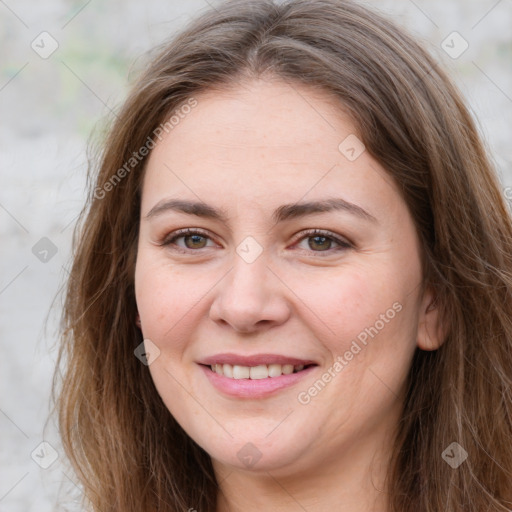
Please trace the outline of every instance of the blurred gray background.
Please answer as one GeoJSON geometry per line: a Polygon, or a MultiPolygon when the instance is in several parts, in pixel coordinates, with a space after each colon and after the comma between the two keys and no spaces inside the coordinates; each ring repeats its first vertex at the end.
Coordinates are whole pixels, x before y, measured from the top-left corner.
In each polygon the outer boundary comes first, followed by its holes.
{"type": "MultiPolygon", "coordinates": [[[[55,343],[60,300],[56,300],[52,314],[48,310],[67,276],[73,227],[85,197],[86,143],[92,131],[101,127],[107,114],[122,101],[147,50],[169,38],[193,16],[217,3],[212,0],[149,0],[145,3],[132,0],[44,0],[0,0],[0,218],[1,254],[0,290],[1,378],[0,417],[1,442],[0,512],[44,512],[56,510],[58,498],[63,509],[77,509],[72,504],[79,495],[74,476],[66,467],[55,424],[44,425],[48,416],[51,379],[56,356],[55,343]]],[[[378,0],[366,3],[385,11],[427,44],[438,60],[442,61],[466,97],[496,163],[505,194],[512,186],[512,0],[378,0]]]]}

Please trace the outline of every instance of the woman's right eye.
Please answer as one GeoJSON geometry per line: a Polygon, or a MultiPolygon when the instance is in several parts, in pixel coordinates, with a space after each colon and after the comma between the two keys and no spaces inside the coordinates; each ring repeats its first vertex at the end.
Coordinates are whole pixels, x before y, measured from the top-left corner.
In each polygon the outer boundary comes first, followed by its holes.
{"type": "Polygon", "coordinates": [[[171,233],[164,238],[160,245],[163,246],[169,247],[174,250],[175,249],[181,252],[196,251],[194,250],[206,248],[205,242],[212,239],[204,232],[196,229],[186,228],[171,233]],[[185,240],[185,246],[180,245],[175,242],[180,239],[185,240]]]}

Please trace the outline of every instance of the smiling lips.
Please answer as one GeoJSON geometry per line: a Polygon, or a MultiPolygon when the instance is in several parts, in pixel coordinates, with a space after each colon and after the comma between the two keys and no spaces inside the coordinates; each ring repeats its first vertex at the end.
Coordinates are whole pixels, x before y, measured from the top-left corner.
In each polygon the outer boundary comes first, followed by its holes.
{"type": "Polygon", "coordinates": [[[232,364],[216,364],[210,366],[211,370],[218,374],[231,379],[251,379],[255,380],[259,379],[280,377],[282,375],[286,375],[299,372],[304,369],[305,365],[302,364],[298,365],[287,364],[283,365],[279,364],[260,365],[254,366],[230,365],[232,364]]]}
{"type": "Polygon", "coordinates": [[[314,361],[288,357],[287,356],[271,354],[260,354],[248,356],[226,353],[205,358],[199,363],[203,365],[209,366],[211,370],[219,375],[232,379],[255,379],[274,378],[302,371],[306,366],[317,365],[314,361]]]}
{"type": "Polygon", "coordinates": [[[244,356],[233,354],[219,354],[202,359],[199,363],[212,385],[225,394],[241,398],[260,398],[292,385],[308,373],[318,364],[311,360],[304,360],[280,355],[268,354],[260,354],[252,356],[244,356]]]}

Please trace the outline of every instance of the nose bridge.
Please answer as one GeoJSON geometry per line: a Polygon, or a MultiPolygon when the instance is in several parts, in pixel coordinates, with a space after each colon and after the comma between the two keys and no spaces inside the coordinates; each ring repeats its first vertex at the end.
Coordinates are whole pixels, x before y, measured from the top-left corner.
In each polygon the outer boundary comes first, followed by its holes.
{"type": "Polygon", "coordinates": [[[224,321],[237,330],[249,331],[264,323],[279,323],[285,321],[289,312],[284,295],[279,292],[279,282],[270,270],[268,266],[270,262],[270,255],[253,237],[247,237],[237,246],[236,251],[233,255],[231,270],[222,281],[211,307],[210,315],[213,320],[224,321]]]}
{"type": "Polygon", "coordinates": [[[269,291],[269,275],[270,271],[268,267],[269,259],[269,252],[259,243],[252,237],[246,237],[236,248],[236,254],[233,255],[232,268],[228,281],[227,292],[234,295],[240,303],[243,299],[248,302],[261,301],[265,301],[265,296],[269,291]]]}

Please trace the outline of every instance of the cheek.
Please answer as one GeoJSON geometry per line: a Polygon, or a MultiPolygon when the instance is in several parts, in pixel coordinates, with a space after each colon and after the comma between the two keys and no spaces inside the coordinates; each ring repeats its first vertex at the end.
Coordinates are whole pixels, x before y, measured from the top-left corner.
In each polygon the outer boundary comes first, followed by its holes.
{"type": "Polygon", "coordinates": [[[188,342],[187,335],[198,325],[198,316],[206,314],[202,305],[205,300],[209,300],[208,294],[214,287],[218,279],[216,272],[195,271],[191,266],[183,269],[171,268],[169,263],[153,256],[149,251],[142,251],[138,259],[135,274],[135,284],[137,308],[141,318],[143,335],[156,343],[165,357],[183,351],[188,342]]]}
{"type": "MultiPolygon", "coordinates": [[[[412,280],[412,275],[401,273],[399,268],[388,264],[374,265],[363,268],[352,268],[350,272],[344,272],[327,280],[330,293],[325,293],[325,288],[311,282],[304,284],[302,295],[308,297],[308,303],[328,328],[324,327],[315,334],[325,348],[330,352],[332,360],[330,371],[335,377],[331,392],[353,389],[354,399],[348,407],[355,415],[359,406],[373,404],[377,411],[387,399],[393,399],[393,393],[389,394],[389,389],[398,392],[406,376],[415,347],[416,313],[416,294],[411,293],[409,284],[412,280]]],[[[324,399],[335,399],[326,393],[324,399]]]]}
{"type": "Polygon", "coordinates": [[[320,280],[314,277],[305,278],[303,274],[295,280],[294,289],[307,307],[304,312],[309,310],[308,317],[312,317],[313,311],[318,332],[331,352],[342,353],[349,349],[351,341],[358,338],[364,339],[366,330],[378,322],[379,330],[383,330],[381,323],[386,321],[385,325],[391,324],[396,312],[393,308],[394,303],[401,300],[403,294],[400,290],[400,285],[394,277],[394,273],[388,268],[372,264],[372,268],[352,268],[348,271],[331,272],[320,280]],[[381,321],[381,315],[386,316],[381,321]]]}
{"type": "Polygon", "coordinates": [[[138,257],[135,273],[135,285],[137,308],[141,317],[144,337],[149,338],[156,342],[160,342],[164,333],[172,328],[187,307],[188,294],[183,292],[183,283],[174,277],[170,279],[172,274],[166,266],[152,261],[151,256],[142,251],[138,257]]]}
{"type": "MultiPolygon", "coordinates": [[[[325,294],[325,288],[311,282],[305,284],[301,293],[308,297],[307,304],[321,317],[323,328],[315,333],[322,344],[331,354],[333,360],[321,378],[329,382],[328,391],[319,395],[316,405],[320,409],[330,407],[334,403],[341,403],[332,416],[341,426],[353,414],[353,421],[368,421],[369,411],[378,411],[383,414],[394,402],[407,374],[415,347],[416,311],[416,294],[412,293],[408,284],[413,277],[399,271],[397,267],[376,264],[369,267],[345,272],[328,280],[330,293],[325,294]],[[351,396],[339,402],[339,396],[346,396],[347,389],[351,391],[351,396]]],[[[309,394],[308,388],[303,388],[304,393],[309,394]]],[[[307,401],[308,396],[301,395],[307,401]]]]}

